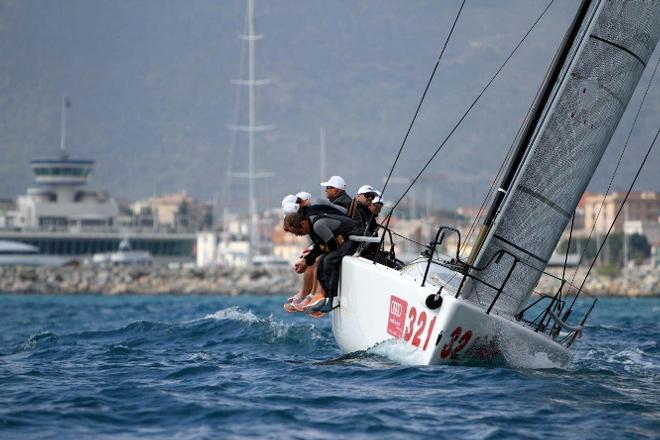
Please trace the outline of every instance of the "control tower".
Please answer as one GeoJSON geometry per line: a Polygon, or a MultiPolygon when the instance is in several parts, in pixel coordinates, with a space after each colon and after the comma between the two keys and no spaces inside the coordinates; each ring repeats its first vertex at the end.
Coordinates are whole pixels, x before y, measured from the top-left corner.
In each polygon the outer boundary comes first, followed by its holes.
{"type": "Polygon", "coordinates": [[[66,122],[66,109],[71,105],[65,97],[62,103],[62,118],[60,152],[59,157],[50,159],[35,159],[30,162],[37,186],[28,188],[26,195],[17,197],[17,210],[14,214],[13,225],[21,228],[59,230],[111,229],[115,224],[118,208],[116,203],[105,193],[86,189],[88,178],[95,165],[95,160],[69,158],[65,146],[66,122]]]}

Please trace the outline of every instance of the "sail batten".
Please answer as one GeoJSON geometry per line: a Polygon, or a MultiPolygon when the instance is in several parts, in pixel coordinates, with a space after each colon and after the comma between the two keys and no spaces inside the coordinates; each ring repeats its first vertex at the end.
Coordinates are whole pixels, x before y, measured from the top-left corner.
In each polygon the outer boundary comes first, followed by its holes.
{"type": "MultiPolygon", "coordinates": [[[[498,286],[503,283],[514,260],[518,261],[493,309],[498,313],[513,316],[524,306],[584,192],[615,130],[648,60],[654,49],[660,33],[660,2],[639,0],[602,1],[593,7],[591,14],[579,32],[544,114],[540,120],[519,167],[477,258],[475,266],[480,268],[502,250],[508,254],[473,275],[492,285],[498,286]]],[[[485,308],[489,307],[497,295],[496,291],[477,281],[469,281],[463,290],[463,297],[485,308]]]]}

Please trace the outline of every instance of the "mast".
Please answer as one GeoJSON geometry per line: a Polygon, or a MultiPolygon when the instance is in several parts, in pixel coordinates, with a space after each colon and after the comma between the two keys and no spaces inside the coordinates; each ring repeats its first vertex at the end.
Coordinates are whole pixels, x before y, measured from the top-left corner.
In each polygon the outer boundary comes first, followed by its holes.
{"type": "Polygon", "coordinates": [[[255,77],[254,73],[255,55],[255,46],[256,36],[254,32],[254,5],[253,0],[248,0],[248,33],[247,37],[248,43],[248,97],[249,117],[248,121],[249,127],[248,133],[249,145],[249,165],[248,169],[249,177],[249,240],[248,263],[252,263],[254,254],[254,249],[255,239],[257,232],[257,207],[255,193],[255,169],[254,150],[255,146],[254,141],[254,130],[256,118],[254,83],[255,77]]]}
{"type": "Polygon", "coordinates": [[[476,243],[472,250],[468,261],[473,264],[483,245],[485,239],[490,229],[514,178],[522,163],[533,136],[537,130],[538,124],[546,108],[552,92],[562,71],[565,66],[570,50],[574,43],[579,31],[583,24],[588,10],[593,0],[582,0],[574,18],[562,41],[558,50],[555,55],[548,73],[544,79],[539,92],[530,109],[529,115],[525,121],[511,159],[477,237],[476,243]]]}
{"type": "Polygon", "coordinates": [[[269,80],[256,80],[255,75],[255,42],[263,38],[263,36],[255,33],[254,12],[254,0],[247,0],[247,34],[239,35],[240,39],[247,41],[248,45],[248,79],[239,79],[232,82],[238,85],[248,87],[248,125],[240,125],[232,128],[248,133],[248,168],[247,173],[234,173],[238,177],[248,178],[249,185],[248,192],[249,208],[248,237],[249,241],[248,252],[248,265],[252,262],[257,252],[258,238],[258,213],[255,189],[256,179],[270,177],[272,173],[260,173],[256,172],[255,141],[255,133],[270,130],[272,126],[257,125],[255,87],[266,84],[269,80]]]}

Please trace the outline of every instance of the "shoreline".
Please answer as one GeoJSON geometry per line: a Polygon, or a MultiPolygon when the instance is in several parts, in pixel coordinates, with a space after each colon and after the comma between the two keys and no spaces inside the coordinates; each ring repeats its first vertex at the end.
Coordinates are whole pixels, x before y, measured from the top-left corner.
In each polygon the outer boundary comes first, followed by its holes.
{"type": "MultiPolygon", "coordinates": [[[[150,267],[123,266],[107,267],[95,266],[57,267],[0,266],[0,294],[75,295],[79,294],[102,295],[204,295],[232,296],[243,295],[292,295],[300,289],[301,277],[289,268],[213,268],[173,269],[158,266],[150,267]]],[[[616,278],[592,274],[584,288],[584,292],[596,297],[660,297],[660,269],[642,267],[625,269],[616,278]]],[[[559,281],[544,275],[534,292],[554,295],[559,287],[559,281]]],[[[587,271],[581,268],[575,277],[575,284],[579,284],[587,271]]],[[[561,276],[561,269],[550,269],[551,274],[561,276]]]]}

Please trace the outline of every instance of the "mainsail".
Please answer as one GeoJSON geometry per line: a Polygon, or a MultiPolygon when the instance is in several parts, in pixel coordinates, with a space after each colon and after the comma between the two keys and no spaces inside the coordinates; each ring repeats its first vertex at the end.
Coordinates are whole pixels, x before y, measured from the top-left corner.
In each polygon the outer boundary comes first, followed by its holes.
{"type": "MultiPolygon", "coordinates": [[[[554,95],[547,104],[515,177],[478,255],[474,266],[484,270],[473,270],[473,275],[493,286],[505,285],[492,310],[507,316],[515,315],[526,303],[600,161],[660,36],[660,0],[604,0],[594,2],[575,39],[561,76],[554,88],[554,95]],[[516,261],[512,255],[519,259],[509,277],[509,270],[516,261]]],[[[498,294],[496,290],[470,278],[462,290],[463,297],[485,308],[489,307],[498,294]]]]}

